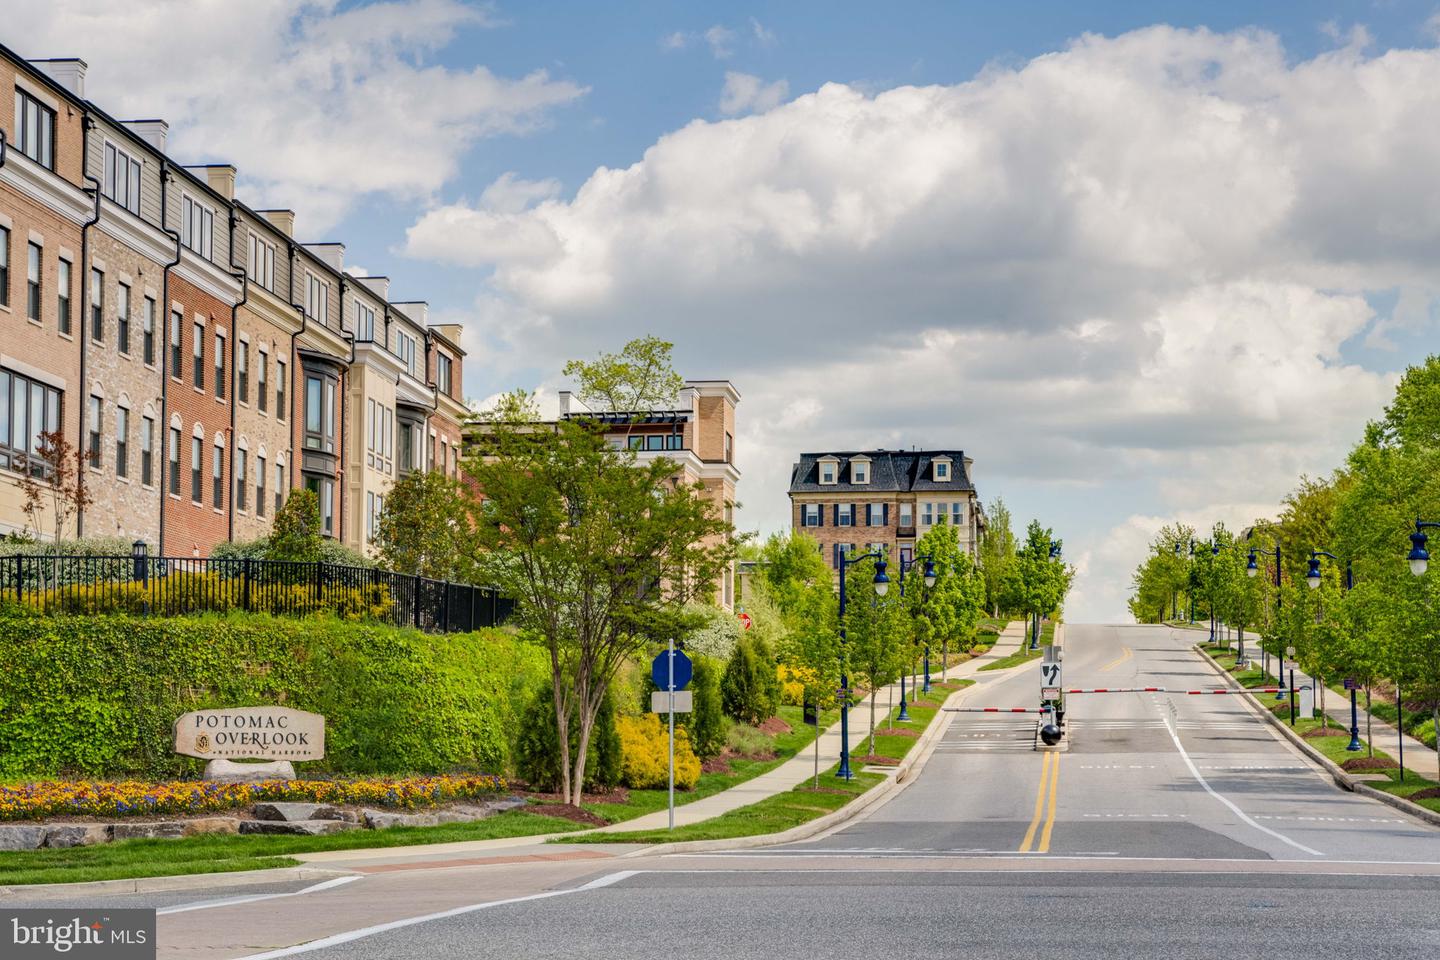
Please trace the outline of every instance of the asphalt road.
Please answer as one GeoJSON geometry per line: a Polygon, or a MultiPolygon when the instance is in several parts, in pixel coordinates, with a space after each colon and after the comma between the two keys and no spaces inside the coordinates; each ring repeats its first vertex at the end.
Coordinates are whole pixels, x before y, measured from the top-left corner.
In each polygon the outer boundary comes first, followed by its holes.
{"type": "MultiPolygon", "coordinates": [[[[811,842],[741,851],[566,861],[566,847],[518,849],[515,863],[404,862],[321,890],[311,883],[110,898],[109,905],[160,905],[161,957],[223,959],[298,956],[326,960],[474,957],[827,958],[925,951],[952,957],[1246,957],[1307,950],[1342,951],[1347,957],[1440,956],[1440,832],[1374,801],[1341,792],[1247,708],[1244,697],[1124,693],[1069,697],[1070,737],[1064,753],[1035,753],[1032,718],[957,713],[917,779],[866,816],[811,842]]],[[[1065,663],[1065,687],[1164,686],[1173,690],[1217,687],[1219,679],[1187,648],[1197,635],[1156,628],[1070,626],[1065,663]]],[[[1038,670],[986,673],[966,705],[1029,706],[1037,699],[1038,670]]],[[[621,851],[586,848],[590,858],[621,851]]]]}

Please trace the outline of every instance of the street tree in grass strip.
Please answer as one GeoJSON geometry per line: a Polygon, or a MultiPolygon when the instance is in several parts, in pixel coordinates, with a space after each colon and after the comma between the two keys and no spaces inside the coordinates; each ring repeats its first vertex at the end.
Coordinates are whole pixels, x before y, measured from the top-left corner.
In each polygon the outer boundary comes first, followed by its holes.
{"type": "Polygon", "coordinates": [[[1026,538],[1017,553],[1006,578],[1004,607],[1037,618],[1048,616],[1060,609],[1074,576],[1074,568],[1052,556],[1052,547],[1058,554],[1063,542],[1055,539],[1051,529],[1042,527],[1038,521],[1032,520],[1028,526],[1026,538]]]}
{"type": "Polygon", "coordinates": [[[948,648],[952,640],[967,647],[972,640],[985,600],[985,584],[969,553],[960,546],[957,528],[949,524],[942,513],[940,524],[930,528],[918,541],[915,548],[915,557],[933,556],[936,577],[934,587],[924,588],[925,561],[918,559],[906,573],[906,602],[914,619],[918,641],[921,645],[940,646],[942,669],[948,664],[948,648]]]}
{"type": "Polygon", "coordinates": [[[1011,526],[1011,513],[1002,498],[997,498],[986,507],[987,527],[979,546],[979,569],[983,578],[985,608],[996,618],[1000,616],[1006,588],[1006,578],[1016,555],[1017,541],[1011,526]]]}
{"type": "Polygon", "coordinates": [[[846,637],[842,652],[849,673],[872,693],[870,708],[869,753],[874,754],[877,691],[883,686],[896,681],[907,666],[913,632],[910,615],[896,590],[876,597],[873,581],[875,574],[872,561],[852,564],[846,572],[849,598],[845,619],[846,637]]]}
{"type": "Polygon", "coordinates": [[[632,451],[615,448],[606,438],[606,425],[589,418],[564,419],[554,424],[540,424],[530,396],[517,392],[495,405],[476,436],[475,454],[465,466],[484,496],[477,531],[481,573],[516,603],[511,622],[540,638],[549,651],[563,773],[562,786],[567,802],[578,806],[585,777],[585,756],[597,712],[619,667],[669,636],[683,634],[687,621],[682,605],[710,599],[736,551],[732,529],[721,506],[705,497],[702,485],[676,481],[677,464],[662,458],[640,463],[632,451]],[[572,709],[581,730],[572,756],[568,731],[572,709]]]}
{"type": "MultiPolygon", "coordinates": [[[[792,672],[792,681],[803,685],[803,702],[819,705],[831,703],[840,680],[840,653],[833,573],[824,560],[816,540],[801,530],[787,534],[776,533],[767,539],[760,552],[760,576],[746,587],[746,610],[763,614],[767,608],[775,608],[784,624],[776,647],[781,660],[792,672]],[[753,602],[752,594],[759,594],[760,603],[753,602]]],[[[766,624],[764,616],[756,620],[756,630],[766,624]]]]}

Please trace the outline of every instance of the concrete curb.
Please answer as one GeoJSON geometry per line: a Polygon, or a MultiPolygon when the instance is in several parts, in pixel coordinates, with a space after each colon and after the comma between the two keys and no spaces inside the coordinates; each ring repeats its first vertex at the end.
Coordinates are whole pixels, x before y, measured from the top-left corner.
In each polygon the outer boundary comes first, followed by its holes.
{"type": "Polygon", "coordinates": [[[621,855],[621,859],[633,857],[755,848],[796,842],[814,838],[844,824],[889,799],[921,771],[955,715],[943,713],[943,708],[961,699],[979,685],[973,682],[969,686],[954,692],[942,703],[940,710],[909,753],[914,759],[906,758],[898,767],[895,775],[834,812],[779,833],[725,839],[673,842],[644,847],[621,855]]]}
{"type": "Polygon", "coordinates": [[[248,886],[306,880],[320,881],[337,877],[354,875],[353,871],[317,868],[306,866],[217,873],[209,873],[71,883],[0,886],[0,898],[16,898],[68,896],[162,892],[206,888],[248,886]]]}
{"type": "MultiPolygon", "coordinates": [[[[1321,766],[1338,786],[1346,790],[1378,801],[1433,826],[1440,826],[1440,814],[1403,798],[1377,789],[1358,781],[1336,764],[1313,747],[1302,737],[1297,734],[1281,719],[1257,704],[1251,704],[1271,726],[1276,728],[1309,758],[1321,766]]],[[[1197,644],[1192,649],[1233,689],[1243,689],[1230,673],[1197,644]]]]}

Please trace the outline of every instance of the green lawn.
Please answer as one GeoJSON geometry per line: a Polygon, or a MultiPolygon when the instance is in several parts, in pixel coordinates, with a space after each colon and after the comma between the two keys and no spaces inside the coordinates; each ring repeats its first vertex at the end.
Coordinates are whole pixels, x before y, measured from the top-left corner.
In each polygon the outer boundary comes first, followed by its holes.
{"type": "MultiPolygon", "coordinates": [[[[700,823],[669,829],[582,835],[566,838],[565,842],[651,843],[734,838],[781,832],[837,810],[885,779],[885,775],[860,772],[861,761],[852,758],[854,779],[848,782],[836,779],[837,764],[822,772],[818,790],[807,780],[793,789],[700,823]]],[[[939,706],[951,693],[975,682],[966,679],[933,683],[929,699],[920,702],[934,705],[910,706],[911,729],[923,732],[939,713],[939,706]]],[[[875,756],[902,759],[917,742],[917,738],[881,733],[898,712],[898,708],[881,715],[877,712],[875,756]]],[[[863,716],[868,731],[868,711],[851,717],[863,716]]],[[[859,749],[869,749],[867,740],[859,749]]]]}
{"type": "Polygon", "coordinates": [[[78,848],[0,853],[0,886],[25,884],[81,882],[114,879],[253,870],[298,865],[289,855],[330,850],[417,845],[535,835],[581,829],[574,821],[513,811],[475,822],[431,827],[397,827],[384,830],[359,829],[326,836],[227,836],[211,835],[179,839],[135,840],[78,848]]]}
{"type": "Polygon", "coordinates": [[[1033,651],[1028,649],[1028,631],[1022,640],[1020,649],[998,660],[979,668],[984,671],[1008,669],[1029,662],[1042,656],[1044,647],[1052,645],[1054,635],[1055,623],[1052,621],[1042,624],[1040,639],[1040,647],[1033,651]]]}
{"type": "MultiPolygon", "coordinates": [[[[1384,773],[1390,780],[1367,782],[1370,787],[1408,799],[1415,792],[1440,785],[1406,768],[1403,781],[1397,768],[1377,769],[1362,772],[1384,773]]],[[[1306,737],[1306,743],[1327,758],[1338,765],[1357,758],[1372,756],[1371,751],[1364,749],[1353,752],[1346,750],[1349,736],[1306,737]]],[[[1207,646],[1206,651],[1246,688],[1273,686],[1273,678],[1264,677],[1258,669],[1252,668],[1236,674],[1234,652],[1207,646]]],[[[1258,694],[1255,701],[1289,724],[1290,701],[1288,696],[1276,701],[1273,694],[1258,694]]],[[[1322,727],[1322,718],[1296,719],[1292,728],[1302,736],[1322,727]]],[[[1440,798],[1423,798],[1412,801],[1433,811],[1440,812],[1440,798]]],[[[1372,755],[1376,759],[1395,760],[1391,754],[1375,748],[1372,755]]],[[[1331,717],[1325,725],[1332,729],[1349,730],[1331,717]]],[[[1361,736],[1361,745],[1370,746],[1361,736]]]]}

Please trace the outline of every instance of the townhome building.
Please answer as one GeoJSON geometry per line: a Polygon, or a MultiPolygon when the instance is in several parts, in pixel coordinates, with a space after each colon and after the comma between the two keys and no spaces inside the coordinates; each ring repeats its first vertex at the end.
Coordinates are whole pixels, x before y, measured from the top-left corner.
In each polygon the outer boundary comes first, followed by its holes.
{"type": "Polygon", "coordinates": [[[826,561],[838,571],[841,556],[880,548],[893,558],[907,562],[913,557],[916,541],[933,527],[945,523],[957,528],[961,547],[975,557],[985,528],[984,513],[971,477],[972,460],[959,450],[907,451],[874,450],[802,453],[793,467],[789,491],[793,526],[815,538],[826,561]]]}
{"type": "Polygon", "coordinates": [[[47,505],[28,513],[21,479],[53,473],[38,453],[41,434],[57,430],[86,458],[81,472],[90,501],[61,535],[114,535],[142,541],[162,555],[204,557],[219,543],[266,535],[290,490],[307,487],[317,493],[325,534],[368,550],[390,483],[412,469],[459,471],[464,405],[459,325],[429,326],[425,302],[389,303],[389,279],[347,274],[340,243],[299,243],[291,210],[255,210],[236,196],[237,169],[229,164],[182,165],[167,155],[168,125],[162,120],[117,120],[84,96],[85,63],[77,58],[27,61],[0,45],[0,535],[53,536],[47,505]]]}
{"type": "Polygon", "coordinates": [[[28,473],[45,474],[49,469],[38,456],[42,433],[59,431],[73,442],[79,439],[84,392],[76,343],[83,305],[84,243],[97,201],[84,191],[84,161],[88,136],[83,90],[84,62],[76,60],[27,62],[7,52],[0,59],[0,533],[49,532],[54,528],[49,504],[41,504],[38,516],[29,514],[19,480],[28,473]]]}

